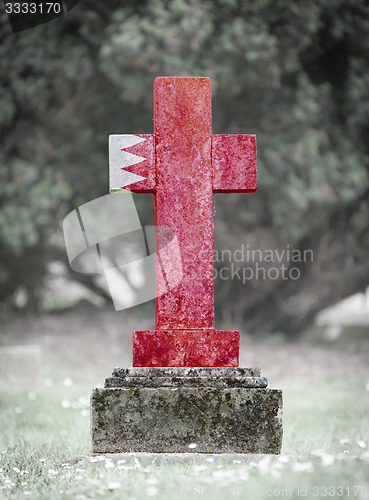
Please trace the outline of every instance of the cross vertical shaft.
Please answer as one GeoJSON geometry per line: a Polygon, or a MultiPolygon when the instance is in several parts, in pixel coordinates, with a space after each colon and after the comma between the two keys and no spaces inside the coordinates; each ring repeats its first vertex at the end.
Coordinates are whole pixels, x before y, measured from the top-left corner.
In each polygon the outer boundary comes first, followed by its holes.
{"type": "Polygon", "coordinates": [[[214,328],[213,250],[213,214],[212,191],[211,148],[211,87],[209,78],[158,78],[154,84],[154,131],[156,146],[156,170],[155,225],[159,227],[169,227],[175,230],[181,250],[183,279],[175,290],[157,297],[156,302],[156,328],[160,330],[176,330],[206,328],[214,328]]]}

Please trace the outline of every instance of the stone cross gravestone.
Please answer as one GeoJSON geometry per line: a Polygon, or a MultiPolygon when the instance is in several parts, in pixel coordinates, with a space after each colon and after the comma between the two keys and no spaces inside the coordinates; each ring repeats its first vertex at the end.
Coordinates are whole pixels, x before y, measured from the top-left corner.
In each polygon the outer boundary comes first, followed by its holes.
{"type": "MultiPolygon", "coordinates": [[[[254,135],[212,135],[211,110],[211,87],[209,78],[162,78],[154,80],[154,135],[140,136],[141,141],[133,147],[123,148],[125,157],[127,152],[134,153],[140,161],[130,168],[130,172],[141,175],[140,180],[128,187],[133,192],[152,192],[155,196],[155,226],[174,228],[178,239],[181,255],[183,276],[179,285],[168,293],[158,295],[156,302],[156,331],[134,331],[133,366],[238,366],[239,331],[216,331],[214,323],[213,256],[213,192],[251,192],[256,190],[256,139],[254,135]]],[[[119,188],[119,172],[121,168],[123,155],[119,147],[114,147],[111,153],[111,177],[115,182],[110,189],[119,188]]],[[[123,136],[112,136],[111,145],[126,143],[123,136]]],[[[162,279],[161,268],[157,266],[156,284],[159,289],[162,279]]],[[[169,262],[166,268],[171,273],[177,272],[169,262]]]]}
{"type": "MultiPolygon", "coordinates": [[[[155,226],[173,228],[178,239],[182,264],[182,275],[178,285],[166,293],[160,293],[164,282],[176,274],[175,260],[170,253],[160,253],[160,258],[165,260],[166,277],[160,265],[156,266],[156,331],[135,331],[133,335],[133,368],[116,368],[103,389],[94,389],[91,400],[92,422],[92,447],[94,452],[148,451],[153,452],[206,452],[279,453],[282,440],[282,391],[267,389],[267,382],[258,369],[239,368],[239,331],[215,331],[214,318],[213,258],[213,192],[252,192],[256,190],[256,139],[254,135],[211,135],[211,86],[209,78],[159,77],[154,80],[154,135],[110,135],[110,191],[128,186],[132,192],[150,192],[155,194],[155,226]]],[[[166,248],[162,232],[156,234],[156,249],[166,248]]]]}

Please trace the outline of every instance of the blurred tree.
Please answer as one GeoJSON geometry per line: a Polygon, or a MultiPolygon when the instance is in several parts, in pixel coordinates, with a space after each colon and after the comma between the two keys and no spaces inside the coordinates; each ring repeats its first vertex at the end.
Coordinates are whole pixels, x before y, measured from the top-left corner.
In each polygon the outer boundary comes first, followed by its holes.
{"type": "MultiPolygon", "coordinates": [[[[1,131],[0,300],[5,301],[22,284],[35,299],[49,260],[65,258],[52,238],[59,222],[70,209],[107,192],[107,136],[111,133],[152,132],[152,81],[158,75],[211,76],[213,89],[213,133],[256,133],[258,137],[259,194],[216,196],[215,249],[256,249],[313,251],[314,262],[283,262],[286,266],[298,268],[300,279],[253,279],[216,280],[216,309],[220,323],[243,327],[249,332],[278,331],[293,333],[305,327],[319,309],[363,288],[369,283],[368,242],[369,147],[367,139],[369,130],[369,8],[365,0],[311,0],[304,2],[261,0],[252,3],[239,0],[194,0],[106,1],[103,5],[84,0],[62,19],[12,36],[3,14],[1,23],[0,120],[1,131]]],[[[255,269],[256,263],[246,259],[236,266],[255,269]]],[[[281,262],[258,262],[265,267],[280,267],[281,262]]],[[[216,268],[230,267],[230,261],[216,261],[216,268]]]]}

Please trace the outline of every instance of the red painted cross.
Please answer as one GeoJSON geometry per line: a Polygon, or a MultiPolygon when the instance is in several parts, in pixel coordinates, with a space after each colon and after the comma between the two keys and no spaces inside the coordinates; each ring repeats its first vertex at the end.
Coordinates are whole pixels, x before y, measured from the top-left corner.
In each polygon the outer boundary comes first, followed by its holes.
{"type": "MultiPolygon", "coordinates": [[[[256,137],[252,135],[212,135],[211,114],[211,84],[209,78],[159,77],[154,80],[154,135],[110,136],[125,148],[118,148],[125,157],[116,159],[111,150],[111,189],[125,187],[128,183],[130,190],[137,193],[148,192],[155,194],[155,226],[168,227],[175,229],[181,252],[183,278],[179,285],[156,299],[156,331],[135,331],[133,335],[133,366],[238,366],[239,344],[239,331],[216,331],[214,325],[213,245],[213,206],[212,197],[214,192],[252,192],[256,190],[256,137]],[[126,178],[121,181],[117,175],[117,169],[126,178]]],[[[157,286],[161,278],[156,272],[157,286]]],[[[170,268],[170,262],[166,262],[165,270],[170,268]]]]}

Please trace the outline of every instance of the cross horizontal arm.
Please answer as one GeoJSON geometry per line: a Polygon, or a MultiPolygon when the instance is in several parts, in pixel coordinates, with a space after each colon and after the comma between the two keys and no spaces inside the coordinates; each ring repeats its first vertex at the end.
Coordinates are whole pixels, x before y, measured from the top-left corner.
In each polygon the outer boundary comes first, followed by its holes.
{"type": "Polygon", "coordinates": [[[213,192],[236,192],[254,192],[257,188],[256,144],[256,135],[235,134],[233,135],[212,135],[212,157],[213,179],[213,192]]]}
{"type": "Polygon", "coordinates": [[[123,188],[136,193],[154,193],[156,185],[155,146],[154,134],[124,134],[120,135],[116,134],[109,137],[109,159],[110,181],[110,192],[120,191],[123,188]]]}

